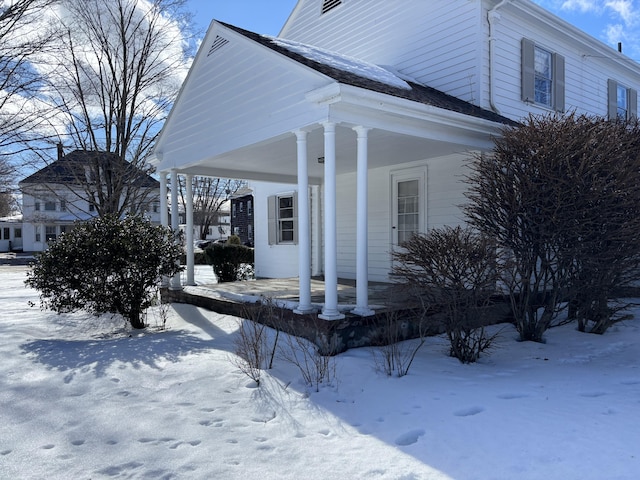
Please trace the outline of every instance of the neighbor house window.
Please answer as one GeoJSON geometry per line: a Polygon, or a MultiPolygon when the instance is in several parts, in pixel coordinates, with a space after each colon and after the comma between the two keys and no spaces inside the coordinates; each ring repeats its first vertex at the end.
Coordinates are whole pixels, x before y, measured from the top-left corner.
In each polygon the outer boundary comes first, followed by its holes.
{"type": "Polygon", "coordinates": [[[10,228],[6,227],[4,228],[3,229],[3,235],[5,240],[9,240],[10,238],[10,228]]]}
{"type": "Polygon", "coordinates": [[[248,200],[247,203],[247,212],[250,216],[252,213],[252,200],[248,200]]]}
{"type": "Polygon", "coordinates": [[[95,210],[95,205],[92,203],[90,203],[89,206],[89,212],[94,212],[95,210]]]}
{"type": "Polygon", "coordinates": [[[35,242],[41,242],[41,228],[40,226],[36,226],[35,229],[35,242]]]}
{"type": "Polygon", "coordinates": [[[547,49],[541,47],[528,39],[522,39],[522,97],[523,101],[550,108],[560,112],[564,111],[564,57],[547,49]]]}
{"type": "Polygon", "coordinates": [[[47,211],[56,211],[56,202],[54,201],[46,201],[44,205],[44,210],[47,211]]]}
{"type": "Polygon", "coordinates": [[[65,212],[67,210],[66,201],[67,200],[61,199],[60,202],[60,210],[61,212],[65,212]]]}
{"type": "Polygon", "coordinates": [[[38,201],[36,201],[34,205],[34,210],[36,211],[40,211],[41,205],[40,207],[40,202],[38,201]]]}
{"type": "Polygon", "coordinates": [[[51,242],[55,241],[57,237],[56,226],[47,225],[45,228],[46,242],[51,242]]]}
{"type": "Polygon", "coordinates": [[[19,239],[17,238],[22,238],[22,232],[21,228],[15,228],[14,233],[14,238],[19,239]]]}
{"type": "Polygon", "coordinates": [[[297,243],[297,198],[295,194],[288,194],[284,195],[279,195],[268,197],[269,244],[293,244],[297,243]]]}
{"type": "Polygon", "coordinates": [[[608,115],[611,120],[617,118],[625,120],[631,119],[637,115],[637,91],[620,84],[614,80],[609,79],[608,82],[608,115]]]}

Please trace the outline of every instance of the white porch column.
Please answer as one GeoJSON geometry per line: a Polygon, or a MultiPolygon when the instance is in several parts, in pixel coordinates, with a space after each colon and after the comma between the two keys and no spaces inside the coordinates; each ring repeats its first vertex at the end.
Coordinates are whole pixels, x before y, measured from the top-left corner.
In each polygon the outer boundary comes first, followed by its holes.
{"type": "MultiPolygon", "coordinates": [[[[176,241],[177,238],[179,227],[178,189],[179,189],[177,170],[171,169],[170,175],[171,177],[171,225],[176,241]]],[[[169,288],[175,290],[181,290],[181,286],[180,273],[176,273],[171,279],[169,288]]]]}
{"type": "Polygon", "coordinates": [[[311,257],[310,224],[308,184],[307,131],[297,130],[295,133],[297,141],[297,169],[298,191],[298,227],[299,285],[299,303],[294,312],[299,314],[303,314],[313,312],[314,308],[311,304],[311,257]]]}
{"type": "Polygon", "coordinates": [[[193,190],[192,185],[193,175],[188,174],[185,176],[186,190],[185,194],[186,196],[186,249],[187,273],[186,284],[191,286],[195,285],[194,272],[194,236],[193,229],[194,231],[193,218],[193,190]]]}
{"type": "Polygon", "coordinates": [[[357,134],[357,193],[356,236],[357,240],[356,251],[356,308],[351,312],[363,316],[373,315],[374,311],[369,308],[368,301],[368,132],[368,128],[361,126],[353,128],[357,134]]]}
{"type": "Polygon", "coordinates": [[[168,191],[167,186],[167,179],[166,172],[162,171],[164,172],[160,172],[160,207],[161,221],[161,225],[167,227],[169,226],[168,213],[168,202],[167,195],[168,191]]]}
{"type": "MultiPolygon", "coordinates": [[[[169,227],[168,208],[168,201],[167,196],[168,192],[167,185],[167,175],[165,171],[160,171],[160,213],[161,225],[165,227],[169,227]]],[[[169,279],[163,276],[161,284],[162,287],[168,287],[169,283],[169,279]]]]}
{"type": "Polygon", "coordinates": [[[340,319],[345,317],[338,311],[337,262],[337,230],[336,207],[336,169],[335,124],[331,122],[323,123],[324,131],[324,224],[324,241],[325,265],[324,269],[325,283],[325,305],[319,317],[328,320],[340,319]]]}

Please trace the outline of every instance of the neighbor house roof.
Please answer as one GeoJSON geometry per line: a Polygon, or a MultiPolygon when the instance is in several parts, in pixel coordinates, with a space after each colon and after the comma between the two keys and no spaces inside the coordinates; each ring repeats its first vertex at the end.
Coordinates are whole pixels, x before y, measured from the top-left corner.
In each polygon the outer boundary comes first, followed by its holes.
{"type": "MultiPolygon", "coordinates": [[[[511,125],[517,123],[512,120],[496,113],[482,108],[431,87],[397,77],[397,81],[390,81],[381,76],[377,79],[371,73],[372,67],[380,69],[393,76],[393,72],[364,62],[357,64],[358,60],[345,57],[343,62],[321,61],[317,52],[322,50],[315,47],[255,33],[223,22],[218,22],[226,27],[256,42],[319,72],[343,84],[359,87],[372,91],[406,99],[420,103],[491,121],[511,125]],[[345,68],[346,62],[351,62],[354,68],[345,68]]],[[[329,56],[340,57],[332,52],[324,51],[329,56]]]]}
{"type": "Polygon", "coordinates": [[[103,169],[105,165],[115,170],[119,167],[130,175],[136,175],[132,185],[139,187],[159,188],[159,182],[129,162],[120,159],[117,154],[109,152],[78,150],[74,150],[22,180],[19,184],[38,184],[51,183],[71,185],[80,184],[86,178],[85,167],[97,164],[103,169]]]}

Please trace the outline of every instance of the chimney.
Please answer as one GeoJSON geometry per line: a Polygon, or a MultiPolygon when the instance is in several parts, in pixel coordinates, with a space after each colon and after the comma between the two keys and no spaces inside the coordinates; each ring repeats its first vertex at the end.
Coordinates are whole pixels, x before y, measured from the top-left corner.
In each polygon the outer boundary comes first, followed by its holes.
{"type": "Polygon", "coordinates": [[[58,143],[57,146],[57,159],[60,160],[64,157],[64,154],[63,147],[62,143],[58,143]]]}

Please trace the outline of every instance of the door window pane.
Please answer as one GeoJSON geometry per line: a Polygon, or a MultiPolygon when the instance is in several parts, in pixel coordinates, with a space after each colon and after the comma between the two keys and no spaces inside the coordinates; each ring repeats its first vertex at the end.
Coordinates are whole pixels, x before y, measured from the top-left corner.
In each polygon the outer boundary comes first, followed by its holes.
{"type": "Polygon", "coordinates": [[[414,233],[418,233],[419,229],[419,182],[417,179],[406,181],[398,182],[397,186],[398,192],[398,200],[397,198],[398,210],[397,226],[398,232],[398,243],[401,244],[409,240],[414,233]]]}

